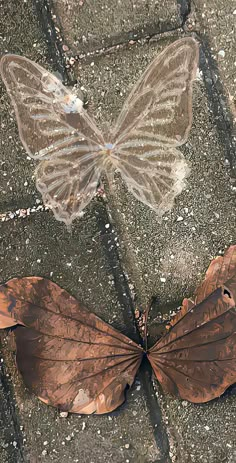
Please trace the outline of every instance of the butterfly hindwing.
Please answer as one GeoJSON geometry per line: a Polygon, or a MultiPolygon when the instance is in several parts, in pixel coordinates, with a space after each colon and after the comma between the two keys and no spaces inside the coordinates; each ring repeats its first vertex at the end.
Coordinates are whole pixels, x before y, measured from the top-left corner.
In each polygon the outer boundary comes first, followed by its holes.
{"type": "Polygon", "coordinates": [[[185,183],[185,178],[189,171],[189,167],[182,154],[177,150],[173,148],[167,152],[160,152],[159,156],[145,158],[141,158],[137,156],[123,155],[119,161],[119,169],[123,179],[127,185],[129,191],[139,200],[150,207],[160,216],[164,213],[169,210],[173,203],[175,196],[181,192],[185,183]]]}

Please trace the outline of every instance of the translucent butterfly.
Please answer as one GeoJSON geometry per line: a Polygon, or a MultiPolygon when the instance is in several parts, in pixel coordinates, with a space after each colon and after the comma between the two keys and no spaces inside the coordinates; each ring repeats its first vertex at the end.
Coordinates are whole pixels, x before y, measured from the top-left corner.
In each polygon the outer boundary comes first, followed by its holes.
{"type": "Polygon", "coordinates": [[[40,160],[36,173],[36,185],[42,195],[44,203],[52,209],[56,218],[68,225],[75,219],[88,204],[96,193],[98,183],[102,173],[106,174],[111,188],[115,170],[119,171],[129,190],[136,198],[156,211],[160,216],[172,207],[174,198],[182,191],[189,168],[182,154],[176,148],[186,142],[192,121],[192,82],[195,76],[198,63],[198,44],[193,38],[183,38],[170,45],[153,60],[136,84],[125,102],[114,128],[105,138],[84,108],[81,100],[67,90],[56,77],[25,57],[14,55],[5,55],[0,61],[0,71],[15,109],[20,137],[27,152],[32,158],[40,160]]]}

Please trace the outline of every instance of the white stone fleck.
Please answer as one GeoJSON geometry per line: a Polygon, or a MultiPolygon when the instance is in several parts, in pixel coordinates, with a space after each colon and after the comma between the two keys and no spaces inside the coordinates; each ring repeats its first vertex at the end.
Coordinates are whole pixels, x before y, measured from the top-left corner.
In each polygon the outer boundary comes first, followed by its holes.
{"type": "Polygon", "coordinates": [[[222,48],[222,50],[219,50],[218,55],[223,58],[225,57],[225,52],[222,48]]]}

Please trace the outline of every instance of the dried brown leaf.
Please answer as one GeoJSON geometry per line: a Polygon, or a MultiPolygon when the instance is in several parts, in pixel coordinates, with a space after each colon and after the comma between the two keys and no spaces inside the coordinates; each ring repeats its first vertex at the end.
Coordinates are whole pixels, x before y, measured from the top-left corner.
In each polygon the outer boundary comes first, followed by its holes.
{"type": "Polygon", "coordinates": [[[236,381],[236,311],[235,307],[236,293],[236,246],[230,246],[224,257],[220,257],[212,261],[202,284],[197,289],[195,297],[196,306],[190,299],[184,299],[183,308],[174,319],[173,328],[150,349],[148,356],[157,378],[165,390],[184,399],[197,403],[209,401],[219,396],[232,384],[236,381]]]}
{"type": "Polygon", "coordinates": [[[225,282],[233,277],[236,271],[236,246],[232,245],[234,246],[230,246],[223,256],[219,256],[212,260],[208,269],[206,273],[205,278],[201,284],[197,288],[193,300],[185,298],[182,303],[181,309],[171,320],[169,324],[170,326],[174,326],[188,311],[201,302],[217,288],[224,284],[225,282]]]}
{"type": "MultiPolygon", "coordinates": [[[[142,359],[144,350],[128,338],[82,307],[80,303],[57,285],[46,279],[35,277],[10,280],[7,284],[0,286],[0,327],[4,328],[18,325],[14,331],[17,352],[16,357],[18,367],[26,384],[41,400],[62,410],[79,413],[104,413],[112,411],[124,401],[124,393],[126,386],[132,384],[142,359]]],[[[208,401],[221,395],[227,387],[236,382],[236,247],[231,246],[224,257],[216,258],[208,269],[205,280],[197,289],[194,300],[184,299],[182,311],[175,316],[172,329],[147,351],[147,356],[158,380],[166,391],[189,401],[198,403],[208,401]]]]}
{"type": "Polygon", "coordinates": [[[235,276],[236,270],[236,246],[232,244],[227,250],[223,256],[219,256],[214,259],[211,263],[206,273],[205,279],[200,286],[196,289],[195,294],[195,305],[201,302],[210,294],[217,288],[223,285],[229,280],[235,276]]]}
{"type": "Polygon", "coordinates": [[[41,400],[62,410],[78,413],[104,413],[112,411],[124,401],[124,391],[127,385],[132,384],[142,358],[142,348],[82,307],[80,303],[57,285],[51,281],[41,278],[31,277],[11,280],[6,284],[0,287],[0,298],[1,313],[4,313],[4,320],[9,316],[9,327],[16,323],[20,324],[14,332],[16,340],[16,361],[25,383],[41,400]]]}

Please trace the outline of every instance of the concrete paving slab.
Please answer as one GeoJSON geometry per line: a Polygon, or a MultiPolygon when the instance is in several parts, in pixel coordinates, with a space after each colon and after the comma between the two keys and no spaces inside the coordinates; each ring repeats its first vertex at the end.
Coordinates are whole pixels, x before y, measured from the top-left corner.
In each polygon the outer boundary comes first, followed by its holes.
{"type": "MultiPolygon", "coordinates": [[[[191,174],[188,180],[188,187],[177,199],[173,210],[160,221],[155,213],[135,199],[126,190],[120,178],[117,178],[113,196],[108,199],[111,209],[111,213],[120,225],[119,229],[121,242],[124,248],[123,258],[140,291],[147,298],[156,293],[160,298],[160,304],[166,304],[173,293],[176,301],[186,294],[190,294],[202,276],[212,257],[229,245],[235,237],[234,222],[230,220],[235,209],[235,189],[229,166],[228,153],[223,140],[219,136],[214,120],[212,109],[201,77],[194,84],[193,107],[194,120],[189,140],[181,149],[192,165],[191,174]],[[165,284],[160,282],[160,278],[166,278],[165,284]]],[[[80,65],[78,71],[82,85],[86,87],[90,108],[101,127],[106,125],[106,118],[110,125],[116,118],[124,101],[138,76],[160,49],[167,45],[168,40],[142,46],[134,45],[112,55],[99,58],[86,65],[80,65]]],[[[174,34],[173,39],[178,38],[174,34]]]]}
{"type": "Polygon", "coordinates": [[[195,3],[197,17],[202,37],[208,42],[214,62],[216,66],[216,73],[215,78],[217,82],[217,72],[219,69],[220,81],[224,86],[224,90],[230,104],[236,123],[236,81],[235,77],[236,73],[236,63],[235,59],[236,53],[236,1],[212,0],[206,2],[203,0],[196,0],[195,3]]]}
{"type": "Polygon", "coordinates": [[[178,28],[181,26],[188,11],[188,1],[166,0],[159,2],[152,0],[136,0],[120,1],[112,0],[108,2],[105,0],[91,0],[87,1],[67,0],[54,0],[54,6],[53,19],[63,38],[64,44],[77,54],[115,45],[124,42],[178,28]]]}
{"type": "Polygon", "coordinates": [[[236,404],[235,395],[228,394],[207,404],[197,405],[190,404],[186,401],[175,400],[170,397],[165,397],[159,392],[158,398],[161,405],[164,419],[168,429],[170,444],[171,462],[190,463],[234,463],[236,460],[235,435],[236,429],[236,404]]]}
{"type": "MultiPolygon", "coordinates": [[[[152,296],[157,296],[157,303],[151,313],[151,332],[153,339],[159,335],[158,317],[159,313],[165,314],[179,305],[184,296],[191,296],[197,284],[201,281],[212,258],[220,253],[231,244],[235,242],[235,189],[230,166],[228,148],[215,120],[212,102],[201,76],[194,82],[193,111],[194,117],[192,130],[188,142],[181,149],[192,166],[187,189],[177,198],[173,210],[165,215],[161,221],[156,217],[155,213],[137,201],[128,193],[118,175],[116,181],[114,195],[108,195],[108,205],[113,222],[120,239],[120,255],[139,302],[144,308],[152,296]]],[[[90,109],[96,114],[98,123],[102,126],[105,118],[111,123],[115,119],[137,76],[152,58],[168,42],[159,40],[155,43],[146,44],[142,46],[135,45],[117,50],[115,54],[101,57],[87,64],[79,66],[79,73],[82,84],[86,82],[89,99],[92,103],[90,109]]],[[[226,455],[230,462],[234,460],[234,449],[226,444],[234,440],[234,426],[227,428],[227,432],[219,433],[215,443],[214,432],[208,434],[206,446],[201,453],[202,433],[197,433],[191,427],[199,413],[203,427],[208,426],[214,430],[217,403],[219,407],[217,414],[218,419],[226,417],[229,422],[235,423],[235,396],[228,400],[216,401],[205,406],[188,405],[186,413],[176,412],[182,403],[166,398],[164,407],[170,434],[170,444],[177,434],[184,447],[186,440],[186,429],[188,429],[188,441],[185,452],[177,455],[177,439],[170,454],[173,461],[200,462],[199,455],[206,461],[218,462],[220,455],[226,455]]]]}
{"type": "MultiPolygon", "coordinates": [[[[99,201],[69,235],[64,225],[56,222],[51,213],[36,214],[23,220],[14,220],[0,224],[0,267],[1,283],[15,276],[37,275],[48,277],[59,284],[77,297],[94,312],[126,334],[133,330],[128,307],[128,296],[125,292],[122,272],[119,267],[119,262],[112,257],[114,242],[109,235],[110,256],[108,256],[104,239],[107,230],[101,226],[107,221],[105,206],[99,201]]],[[[22,451],[24,458],[20,462],[80,462],[87,463],[109,461],[119,463],[124,461],[153,463],[160,460],[161,454],[154,438],[155,429],[150,416],[150,406],[145,398],[145,393],[140,377],[128,395],[128,401],[114,414],[103,416],[87,416],[69,415],[68,419],[61,418],[56,410],[45,405],[26,391],[14,364],[14,355],[10,353],[8,343],[4,342],[2,348],[5,370],[13,392],[9,398],[16,407],[15,421],[18,425],[18,432],[12,424],[16,435],[13,442],[13,430],[6,428],[0,439],[0,456],[2,446],[8,445],[9,451],[17,453],[13,447],[22,451]]],[[[3,447],[2,458],[5,458],[6,448],[3,447]]],[[[12,462],[19,461],[13,458],[12,462]]],[[[3,406],[1,412],[5,412],[3,406]]]]}
{"type": "MultiPolygon", "coordinates": [[[[229,152],[213,111],[212,96],[206,90],[201,79],[194,85],[194,123],[189,142],[182,150],[193,166],[187,189],[177,200],[173,211],[158,221],[154,213],[134,199],[117,176],[115,194],[107,197],[110,214],[109,220],[102,201],[95,199],[82,219],[76,223],[70,236],[63,225],[57,223],[50,212],[0,224],[1,248],[0,273],[2,282],[13,276],[36,274],[50,277],[81,299],[91,309],[126,333],[132,328],[130,308],[132,304],[123,271],[123,264],[130,278],[130,286],[143,308],[152,295],[157,295],[158,301],[151,313],[152,326],[151,333],[155,339],[159,329],[157,318],[159,312],[165,313],[178,305],[184,295],[190,295],[204,273],[211,258],[235,241],[235,226],[232,218],[235,214],[235,190],[229,166],[229,152]],[[115,240],[110,241],[104,225],[112,220],[114,229],[119,233],[121,265],[116,250],[115,240]]],[[[154,399],[150,408],[150,393],[147,400],[142,374],[128,397],[128,403],[110,417],[85,417],[71,416],[67,419],[60,418],[57,411],[45,406],[24,390],[8,348],[4,347],[4,379],[9,373],[9,386],[3,385],[4,398],[7,390],[16,410],[11,412],[8,402],[3,405],[1,412],[7,415],[2,443],[10,445],[0,450],[1,458],[9,463],[28,461],[32,463],[55,461],[102,461],[150,463],[168,461],[167,453],[163,453],[163,438],[159,449],[154,439],[155,429],[159,429],[160,415],[150,413],[159,409],[154,399]],[[12,412],[16,421],[10,419],[12,412]],[[17,449],[25,453],[22,457],[17,449]]],[[[161,396],[158,392],[169,435],[171,461],[179,463],[234,461],[235,395],[201,406],[195,406],[161,396]],[[222,419],[225,425],[224,433],[215,429],[222,419]],[[203,447],[204,431],[209,433],[203,447]]],[[[113,50],[113,54],[101,57],[87,58],[79,64],[78,75],[90,102],[89,111],[94,114],[101,127],[115,119],[134,82],[157,52],[169,42],[157,37],[157,41],[123,46],[113,50]]],[[[8,51],[17,52],[18,43],[23,43],[18,53],[47,62],[47,49],[34,56],[32,47],[37,27],[30,43],[26,33],[28,25],[27,20],[31,6],[30,2],[19,10],[19,22],[14,23],[12,7],[4,9],[7,13],[9,43],[8,51]]],[[[19,143],[16,176],[15,194],[11,194],[12,178],[11,171],[15,158],[5,167],[8,178],[5,186],[7,199],[2,206],[2,211],[12,205],[20,207],[30,206],[31,194],[35,202],[33,182],[25,191],[25,176],[30,177],[34,167],[21,164],[21,149],[19,143]]],[[[95,26],[95,37],[87,36],[80,50],[88,51],[98,48],[95,26]]],[[[9,138],[12,130],[18,144],[14,122],[8,118],[11,130],[6,133],[7,157],[15,145],[9,138]]],[[[84,35],[70,16],[73,42],[84,35]]],[[[114,37],[129,40],[128,30],[118,24],[114,37]]],[[[90,31],[88,25],[88,11],[92,3],[82,1],[80,6],[88,8],[83,23],[85,34],[90,31]]],[[[109,21],[99,37],[99,42],[107,46],[113,44],[104,38],[109,31],[109,21]]],[[[129,29],[136,31],[135,17],[129,29]]],[[[160,32],[155,22],[155,30],[150,28],[149,33],[160,32]]],[[[104,11],[104,21],[100,24],[106,24],[107,12],[104,11]]],[[[163,31],[169,28],[167,19],[163,31]]],[[[91,16],[95,25],[97,17],[91,16]]],[[[173,28],[179,27],[176,20],[173,28]]],[[[218,104],[218,95],[213,96],[218,104]]],[[[78,20],[82,25],[82,14],[78,20]]]]}

